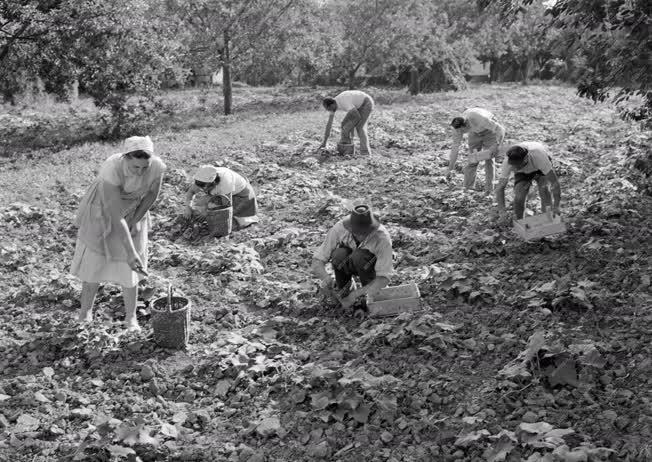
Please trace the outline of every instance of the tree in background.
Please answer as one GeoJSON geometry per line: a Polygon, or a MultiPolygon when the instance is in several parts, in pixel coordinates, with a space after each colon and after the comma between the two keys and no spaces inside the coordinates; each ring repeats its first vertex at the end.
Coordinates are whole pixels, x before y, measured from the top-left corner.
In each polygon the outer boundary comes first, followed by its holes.
{"type": "Polygon", "coordinates": [[[536,0],[512,13],[508,21],[501,19],[501,10],[497,4],[490,4],[478,14],[478,32],[474,37],[474,45],[480,60],[490,63],[490,81],[507,80],[519,80],[525,84],[533,74],[540,75],[548,60],[552,57],[551,48],[551,40],[550,21],[546,14],[547,10],[546,3],[540,0],[536,0]]]}
{"type": "Polygon", "coordinates": [[[461,41],[455,43],[451,36],[452,29],[447,22],[447,15],[435,3],[427,0],[363,0],[353,3],[343,0],[332,0],[326,4],[330,8],[333,32],[341,34],[341,46],[334,66],[339,72],[340,77],[346,81],[350,87],[356,85],[359,71],[363,69],[367,76],[377,74],[388,76],[394,73],[394,82],[399,76],[399,72],[407,72],[415,67],[423,72],[427,71],[432,73],[434,67],[440,66],[439,73],[448,73],[447,78],[463,82],[461,70],[468,55],[468,43],[461,41]]]}
{"type": "Polygon", "coordinates": [[[234,62],[236,62],[250,50],[263,43],[272,35],[271,31],[278,27],[285,16],[299,0],[168,0],[167,5],[170,11],[177,15],[188,27],[185,37],[185,42],[189,50],[187,58],[192,67],[203,69],[214,69],[218,64],[222,67],[224,106],[224,115],[232,114],[232,70],[234,62]]]}
{"type": "Polygon", "coordinates": [[[571,45],[577,44],[579,53],[585,61],[585,65],[580,71],[578,77],[578,93],[596,101],[603,101],[611,96],[618,102],[628,99],[633,95],[637,95],[643,100],[636,109],[626,109],[623,114],[625,117],[637,120],[650,119],[652,115],[652,79],[649,66],[652,61],[652,9],[648,0],[603,0],[599,1],[579,0],[559,0],[552,9],[555,27],[573,32],[568,38],[571,45]]]}
{"type": "MultiPolygon", "coordinates": [[[[650,32],[652,25],[652,11],[649,0],[557,0],[551,3],[550,16],[552,25],[563,33],[557,33],[557,40],[563,41],[559,48],[566,50],[565,57],[574,61],[574,76],[577,80],[578,93],[597,102],[611,98],[618,103],[636,95],[640,101],[636,108],[623,110],[623,117],[639,120],[650,120],[652,115],[652,80],[650,69],[652,58],[652,38],[650,32]]],[[[516,13],[531,4],[534,0],[480,0],[481,5],[486,8],[495,7],[502,13],[503,23],[513,22],[516,13]]]]}
{"type": "Polygon", "coordinates": [[[265,34],[265,40],[254,47],[250,47],[244,51],[237,63],[238,74],[250,85],[273,85],[284,83],[299,85],[319,83],[329,83],[332,72],[332,66],[341,47],[340,27],[331,23],[330,12],[322,0],[299,0],[279,20],[275,27],[265,34]]]}
{"type": "Polygon", "coordinates": [[[534,70],[539,74],[550,57],[549,22],[546,17],[547,8],[541,0],[533,2],[516,13],[516,17],[505,32],[508,36],[507,45],[507,56],[511,61],[520,76],[521,83],[527,83],[534,70]]]}
{"type": "Polygon", "coordinates": [[[168,26],[155,18],[147,0],[117,0],[109,3],[96,0],[29,1],[0,0],[0,84],[7,99],[24,89],[28,83],[38,79],[44,82],[46,91],[66,98],[70,83],[76,81],[91,96],[99,107],[108,108],[112,115],[112,124],[106,136],[124,136],[129,129],[125,124],[129,117],[128,98],[133,95],[146,96],[158,89],[160,69],[165,68],[175,55],[175,42],[169,38],[168,26]]]}

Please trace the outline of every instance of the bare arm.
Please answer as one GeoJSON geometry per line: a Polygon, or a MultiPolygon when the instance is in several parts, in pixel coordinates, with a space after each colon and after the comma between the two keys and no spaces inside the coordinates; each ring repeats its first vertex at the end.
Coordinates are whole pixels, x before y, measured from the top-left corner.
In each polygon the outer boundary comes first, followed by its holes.
{"type": "Polygon", "coordinates": [[[458,154],[460,145],[462,140],[463,133],[458,129],[454,129],[453,140],[449,157],[449,171],[453,170],[457,161],[458,154]]]}
{"type": "Polygon", "coordinates": [[[193,199],[197,192],[199,192],[199,188],[196,185],[192,184],[188,189],[185,196],[185,202],[187,207],[191,207],[193,199]]]}
{"type": "Polygon", "coordinates": [[[128,256],[128,260],[133,260],[137,255],[127,222],[122,215],[122,200],[120,194],[119,187],[106,182],[102,182],[101,187],[102,187],[109,213],[111,217],[112,223],[116,224],[117,231],[119,239],[123,244],[128,256]]]}
{"type": "Polygon", "coordinates": [[[386,287],[389,283],[389,279],[383,276],[379,276],[367,285],[355,290],[353,298],[357,298],[364,295],[368,295],[372,296],[379,292],[382,288],[386,287]]]}
{"type": "Polygon", "coordinates": [[[157,199],[162,185],[163,177],[161,176],[159,180],[154,186],[154,188],[147,193],[140,203],[133,216],[129,224],[130,228],[141,220],[157,199]]]}
{"type": "Polygon", "coordinates": [[[330,135],[331,130],[334,118],[335,112],[330,112],[328,121],[326,126],[323,143],[322,142],[322,147],[325,147],[327,142],[330,135]]]}
{"type": "Polygon", "coordinates": [[[330,276],[327,272],[325,267],[326,263],[318,259],[313,258],[311,268],[313,275],[321,280],[325,283],[332,282],[332,278],[330,276]]]}

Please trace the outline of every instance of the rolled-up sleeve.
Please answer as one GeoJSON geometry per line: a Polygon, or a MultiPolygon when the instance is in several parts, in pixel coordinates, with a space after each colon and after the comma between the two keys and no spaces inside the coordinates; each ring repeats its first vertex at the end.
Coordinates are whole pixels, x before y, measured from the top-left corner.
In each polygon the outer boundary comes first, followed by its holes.
{"type": "Polygon", "coordinates": [[[329,230],[324,241],[318,249],[313,253],[313,258],[321,261],[326,262],[330,261],[331,255],[333,251],[337,245],[338,235],[338,231],[337,227],[341,225],[338,223],[329,230]]]}
{"type": "Polygon", "coordinates": [[[392,242],[389,236],[384,236],[378,243],[375,249],[374,248],[376,258],[375,269],[376,277],[385,277],[389,279],[393,274],[392,242]]]}
{"type": "Polygon", "coordinates": [[[536,156],[532,156],[532,163],[546,176],[553,168],[552,163],[548,154],[544,152],[539,153],[536,156]]]}

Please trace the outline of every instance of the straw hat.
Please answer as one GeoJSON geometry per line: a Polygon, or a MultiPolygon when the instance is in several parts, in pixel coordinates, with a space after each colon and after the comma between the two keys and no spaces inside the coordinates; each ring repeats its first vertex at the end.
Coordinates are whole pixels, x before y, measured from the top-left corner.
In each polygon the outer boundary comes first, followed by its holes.
{"type": "Polygon", "coordinates": [[[368,235],[379,228],[380,223],[377,217],[372,213],[371,208],[367,205],[357,205],[352,211],[349,217],[344,220],[344,226],[355,234],[362,235],[368,235]]]}

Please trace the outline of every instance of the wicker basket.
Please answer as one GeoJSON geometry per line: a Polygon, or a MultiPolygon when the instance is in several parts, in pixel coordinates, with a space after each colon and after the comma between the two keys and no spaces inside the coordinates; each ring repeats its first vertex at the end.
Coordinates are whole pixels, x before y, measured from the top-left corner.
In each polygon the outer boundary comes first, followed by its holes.
{"type": "Polygon", "coordinates": [[[226,236],[230,234],[232,230],[233,210],[231,199],[229,197],[222,195],[218,195],[211,199],[207,206],[206,219],[211,235],[218,237],[226,236]]]}
{"type": "Polygon", "coordinates": [[[341,155],[354,155],[355,153],[355,148],[354,144],[337,143],[337,152],[341,155]]]}
{"type": "Polygon", "coordinates": [[[157,298],[152,305],[152,321],[154,337],[154,341],[160,346],[164,348],[181,349],[187,346],[189,339],[190,316],[191,304],[189,299],[185,297],[168,295],[168,296],[157,298]]]}

